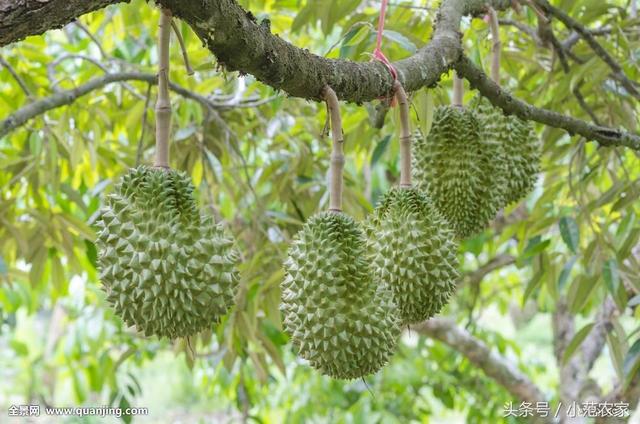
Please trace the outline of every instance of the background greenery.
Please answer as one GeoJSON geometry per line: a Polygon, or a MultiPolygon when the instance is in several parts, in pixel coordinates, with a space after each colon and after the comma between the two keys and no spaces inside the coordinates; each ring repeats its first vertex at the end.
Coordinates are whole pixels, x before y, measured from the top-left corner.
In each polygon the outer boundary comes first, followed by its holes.
{"type": "MultiPolygon", "coordinates": [[[[152,415],[134,418],[134,422],[219,422],[232,421],[345,423],[398,422],[502,422],[503,404],[515,398],[454,349],[413,332],[405,333],[400,349],[389,366],[365,381],[341,382],[320,376],[291,353],[278,311],[283,260],[289,241],[308,217],[328,206],[326,183],[330,141],[323,137],[325,106],[285,96],[247,76],[224,72],[185,24],[180,25],[196,75],[187,76],[177,44],[172,47],[170,80],[218,105],[209,113],[197,102],[173,93],[172,165],[191,174],[201,206],[209,209],[234,233],[242,254],[242,284],[237,306],[213,332],[199,338],[193,347],[139,336],[123,325],[106,304],[96,273],[95,220],[103,197],[128,168],[153,161],[155,88],[138,81],[115,83],[40,116],[0,140],[0,412],[15,404],[146,406],[152,415]]],[[[462,243],[459,254],[463,276],[453,301],[443,312],[529,375],[555,401],[560,383],[554,350],[553,313],[563,301],[579,329],[594,322],[597,309],[611,296],[621,312],[613,317],[604,350],[590,375],[605,394],[618,380],[630,382],[640,366],[640,247],[640,163],[637,151],[601,147],[553,128],[537,127],[544,146],[541,176],[534,192],[521,204],[510,207],[491,229],[462,243]],[[472,273],[496,258],[508,258],[506,265],[473,282],[472,273]]],[[[155,74],[157,10],[140,0],[87,15],[64,28],[2,48],[0,54],[19,77],[23,87],[4,65],[0,71],[0,116],[5,117],[33,99],[78,86],[107,72],[138,71],[155,74]]],[[[610,78],[607,66],[580,40],[571,49],[582,61],[564,70],[552,48],[511,25],[503,25],[503,85],[529,103],[585,119],[638,132],[638,103],[610,78]],[[581,106],[574,92],[578,87],[588,107],[581,106]]],[[[268,18],[273,32],[318,54],[361,61],[371,59],[379,1],[246,0],[241,3],[261,19],[268,18]]],[[[346,163],[345,211],[362,220],[380,197],[398,179],[397,111],[391,110],[382,129],[373,128],[374,105],[343,105],[346,163]]],[[[628,14],[626,0],[562,0],[554,3],[589,27],[609,27],[611,32],[597,39],[616,57],[632,80],[639,80],[640,24],[628,14]]],[[[430,39],[437,2],[395,1],[389,7],[383,50],[392,61],[406,57],[430,39]]],[[[436,88],[412,93],[414,125],[427,132],[434,104],[448,104],[452,81],[447,75],[436,88]]],[[[466,48],[473,60],[487,68],[491,44],[486,23],[479,19],[464,22],[466,48]]],[[[520,15],[512,11],[500,16],[536,28],[536,15],[528,7],[520,15]]],[[[559,40],[572,36],[559,24],[553,26],[559,40]]]]}

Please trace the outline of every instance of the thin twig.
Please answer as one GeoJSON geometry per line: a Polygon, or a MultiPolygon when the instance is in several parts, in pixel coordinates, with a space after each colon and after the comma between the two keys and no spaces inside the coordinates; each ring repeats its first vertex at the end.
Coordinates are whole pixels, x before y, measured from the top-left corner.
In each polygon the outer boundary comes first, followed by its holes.
{"type": "Polygon", "coordinates": [[[74,23],[77,27],[85,33],[94,43],[98,48],[102,57],[106,59],[108,56],[105,51],[101,43],[89,29],[83,24],[79,21],[75,20],[74,23]]]}
{"type": "Polygon", "coordinates": [[[480,91],[482,95],[490,100],[492,104],[502,109],[507,113],[514,114],[525,120],[533,120],[553,127],[565,129],[571,135],[580,134],[590,141],[596,141],[603,145],[610,146],[626,146],[640,152],[640,136],[629,132],[625,130],[593,125],[585,121],[545,109],[535,107],[523,101],[512,96],[507,92],[501,89],[464,55],[454,66],[456,70],[469,81],[471,85],[480,91]]]}
{"type": "MultiPolygon", "coordinates": [[[[50,87],[55,91],[59,92],[62,90],[58,86],[61,81],[56,76],[55,68],[62,62],[71,59],[77,59],[86,61],[94,65],[106,73],[110,72],[108,68],[101,62],[89,56],[78,54],[66,54],[58,57],[47,65],[47,74],[51,83],[50,87]]],[[[121,82],[123,87],[137,98],[141,100],[145,100],[145,97],[138,92],[129,84],[125,82],[121,82]]]]}
{"type": "Polygon", "coordinates": [[[505,26],[512,26],[516,28],[527,35],[533,40],[536,45],[542,45],[542,41],[538,35],[535,29],[521,22],[510,19],[499,19],[498,21],[500,25],[505,26]]]}
{"type": "Polygon", "coordinates": [[[572,92],[577,100],[582,109],[590,116],[595,125],[601,125],[597,117],[591,108],[590,108],[580,90],[581,83],[577,85],[573,88],[572,92]]]}
{"type": "Polygon", "coordinates": [[[33,98],[33,94],[24,81],[11,65],[0,55],[0,65],[6,69],[7,69],[14,79],[18,84],[27,97],[31,99],[33,98]]]}
{"type": "MultiPolygon", "coordinates": [[[[580,34],[573,30],[570,34],[562,43],[563,48],[570,50],[581,38],[580,34]]],[[[588,30],[594,36],[598,36],[607,35],[612,33],[613,29],[608,27],[603,28],[588,30]]]]}
{"type": "Polygon", "coordinates": [[[190,64],[189,59],[184,41],[181,33],[175,21],[172,18],[171,25],[178,41],[183,57],[184,62],[186,70],[188,75],[193,75],[194,71],[190,64]]]}
{"type": "Polygon", "coordinates": [[[583,25],[571,17],[563,11],[553,6],[546,0],[535,0],[538,5],[543,8],[546,12],[560,20],[568,29],[575,30],[601,59],[610,67],[613,72],[613,76],[619,81],[629,94],[640,100],[640,92],[633,82],[627,77],[622,68],[612,56],[600,45],[591,32],[583,25]]]}
{"type": "MultiPolygon", "coordinates": [[[[136,72],[123,72],[121,73],[114,73],[95,78],[73,89],[58,92],[46,97],[31,102],[20,108],[0,122],[0,137],[4,136],[22,125],[26,122],[53,109],[63,106],[72,104],[77,99],[93,91],[101,88],[109,84],[125,81],[140,81],[155,85],[159,82],[156,75],[136,72]]],[[[168,82],[171,90],[185,98],[193,100],[197,102],[204,107],[207,113],[217,112],[219,105],[206,97],[187,89],[172,82],[168,82]]]]}

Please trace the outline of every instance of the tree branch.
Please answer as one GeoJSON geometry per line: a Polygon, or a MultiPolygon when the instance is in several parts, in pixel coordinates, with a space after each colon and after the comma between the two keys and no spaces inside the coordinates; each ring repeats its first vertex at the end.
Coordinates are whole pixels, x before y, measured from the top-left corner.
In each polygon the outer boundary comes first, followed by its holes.
{"type": "Polygon", "coordinates": [[[463,281],[465,281],[471,286],[479,285],[487,275],[494,271],[513,264],[517,261],[514,256],[507,254],[501,254],[494,257],[474,271],[466,275],[463,281]]]}
{"type": "Polygon", "coordinates": [[[625,74],[623,69],[617,62],[598,42],[591,31],[563,11],[553,6],[546,0],[535,0],[536,4],[542,8],[547,13],[555,17],[563,23],[568,29],[576,31],[602,60],[610,67],[613,72],[613,76],[618,80],[627,91],[631,95],[640,100],[640,93],[634,83],[625,74]]]}
{"type": "MultiPolygon", "coordinates": [[[[235,0],[202,1],[158,0],[162,5],[172,10],[173,14],[189,23],[202,41],[216,56],[220,64],[229,70],[236,70],[254,75],[257,79],[277,89],[282,89],[292,96],[320,100],[322,89],[325,85],[331,86],[340,99],[360,103],[389,95],[392,91],[393,79],[384,65],[376,61],[364,63],[324,58],[294,46],[270,32],[269,26],[258,23],[253,15],[240,7],[235,0]]],[[[433,86],[459,57],[462,51],[458,29],[462,15],[477,15],[485,11],[487,2],[500,11],[510,6],[509,0],[448,0],[443,2],[438,12],[437,23],[432,41],[409,58],[394,63],[405,90],[413,91],[425,86],[433,86]]]]}
{"type": "Polygon", "coordinates": [[[625,146],[640,151],[640,136],[633,134],[621,129],[615,129],[593,125],[581,120],[544,109],[534,107],[512,96],[507,92],[503,90],[489,78],[467,58],[463,56],[455,65],[456,70],[469,81],[472,87],[479,90],[483,96],[487,97],[495,106],[500,108],[508,114],[514,114],[525,120],[533,120],[553,127],[565,129],[570,135],[579,134],[591,141],[596,141],[605,146],[625,146]]]}
{"type": "MultiPolygon", "coordinates": [[[[547,402],[548,400],[540,388],[523,373],[507,358],[493,351],[483,342],[475,337],[466,330],[459,327],[451,320],[440,318],[433,318],[411,328],[418,333],[439,340],[464,355],[468,360],[481,369],[490,377],[506,389],[520,401],[533,403],[540,402],[547,402]]],[[[554,422],[550,417],[548,422],[554,422]]]]}
{"type": "Polygon", "coordinates": [[[611,322],[617,310],[615,303],[612,299],[608,297],[603,304],[596,315],[595,324],[588,335],[582,343],[581,348],[586,372],[590,371],[601,353],[606,342],[606,336],[611,330],[612,326],[611,322]]]}
{"type": "Polygon", "coordinates": [[[535,29],[521,22],[510,19],[499,19],[498,21],[500,25],[505,26],[512,26],[516,28],[522,32],[527,35],[533,40],[536,45],[542,45],[542,41],[539,36],[535,29]]]}
{"type": "Polygon", "coordinates": [[[33,99],[33,94],[29,88],[24,81],[11,65],[0,55],[0,69],[5,68],[11,75],[29,99],[33,99]]]}
{"type": "MultiPolygon", "coordinates": [[[[107,85],[113,83],[132,80],[142,81],[151,84],[157,84],[157,76],[150,74],[134,72],[125,72],[108,74],[94,79],[73,89],[59,92],[52,95],[35,101],[24,106],[0,122],[0,137],[3,137],[29,120],[45,113],[50,110],[73,103],[77,99],[95,90],[102,88],[107,85]]],[[[215,109],[220,107],[205,97],[184,88],[174,83],[169,84],[171,90],[182,96],[196,101],[208,109],[215,109]]]]}
{"type": "MultiPolygon", "coordinates": [[[[357,62],[324,58],[292,45],[271,32],[269,26],[258,23],[253,15],[239,6],[235,0],[157,0],[160,4],[188,23],[208,48],[217,56],[219,63],[229,69],[251,74],[261,81],[293,96],[321,101],[322,87],[330,84],[340,99],[360,103],[391,94],[393,80],[385,66],[377,62],[357,62]]],[[[458,28],[463,15],[477,16],[486,13],[488,5],[499,11],[510,7],[510,0],[444,0],[438,10],[433,39],[413,56],[393,63],[399,74],[399,79],[407,91],[414,91],[425,86],[432,86],[453,66],[497,106],[526,120],[533,120],[566,130],[571,134],[576,133],[605,145],[620,145],[640,150],[640,137],[623,131],[592,125],[580,120],[542,109],[537,109],[501,91],[498,87],[487,82],[483,73],[462,56],[461,35],[458,28]]],[[[0,0],[0,46],[66,23],[83,14],[119,1],[117,0],[50,0],[45,3],[33,0],[25,1],[0,0]]]]}
{"type": "Polygon", "coordinates": [[[47,1],[35,0],[0,0],[0,47],[19,40],[31,35],[38,35],[52,29],[61,28],[83,14],[101,9],[111,4],[130,1],[128,0],[51,0],[47,1]]]}

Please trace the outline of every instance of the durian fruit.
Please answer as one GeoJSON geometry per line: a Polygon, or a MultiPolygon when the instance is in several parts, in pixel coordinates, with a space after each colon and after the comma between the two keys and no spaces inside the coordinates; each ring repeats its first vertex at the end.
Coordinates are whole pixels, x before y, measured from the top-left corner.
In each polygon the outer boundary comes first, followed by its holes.
{"type": "Polygon", "coordinates": [[[473,111],[459,106],[439,106],[434,112],[433,123],[430,133],[425,137],[417,137],[414,146],[413,175],[416,181],[432,200],[437,209],[449,223],[458,238],[464,238],[482,231],[494,217],[503,204],[502,189],[504,172],[500,172],[503,161],[495,159],[502,155],[501,146],[494,140],[481,138],[479,124],[473,111]]]}
{"type": "Polygon", "coordinates": [[[210,216],[199,214],[193,195],[194,186],[186,175],[176,171],[143,166],[129,171],[116,186],[114,192],[109,195],[97,224],[101,229],[98,235],[100,277],[108,300],[127,325],[135,326],[144,334],[172,338],[191,336],[207,328],[219,320],[233,304],[239,278],[235,267],[238,259],[230,238],[225,235],[221,226],[214,223],[210,216]]]}
{"type": "Polygon", "coordinates": [[[531,123],[512,115],[507,116],[500,109],[496,108],[485,98],[479,95],[471,102],[480,125],[481,132],[480,136],[485,139],[494,140],[502,146],[504,152],[501,157],[504,162],[502,169],[504,176],[503,196],[505,206],[517,202],[528,195],[534,186],[539,172],[541,149],[540,141],[531,123]]]}
{"type": "Polygon", "coordinates": [[[417,187],[394,187],[386,193],[369,220],[368,231],[375,277],[379,281],[389,282],[402,324],[406,325],[423,321],[439,313],[453,292],[458,274],[457,244],[453,233],[427,196],[417,187]]]}
{"type": "Polygon", "coordinates": [[[395,349],[400,330],[394,302],[388,285],[374,283],[370,264],[366,252],[366,240],[364,232],[354,219],[340,212],[324,212],[315,215],[308,220],[295,238],[289,250],[285,266],[286,276],[282,284],[282,298],[281,307],[285,329],[291,337],[293,348],[315,368],[324,374],[335,378],[350,379],[359,378],[377,371],[387,363],[395,349]]]}

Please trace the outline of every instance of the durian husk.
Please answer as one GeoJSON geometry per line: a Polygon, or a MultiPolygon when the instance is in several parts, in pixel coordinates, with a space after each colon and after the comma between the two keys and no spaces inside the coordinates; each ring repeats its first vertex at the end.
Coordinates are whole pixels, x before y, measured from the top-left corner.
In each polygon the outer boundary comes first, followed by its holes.
{"type": "Polygon", "coordinates": [[[233,304],[239,280],[236,264],[239,256],[232,246],[233,242],[213,220],[211,216],[198,213],[193,194],[194,188],[187,175],[176,171],[142,166],[129,171],[116,186],[114,192],[108,196],[97,223],[99,228],[98,239],[100,278],[108,300],[125,323],[136,328],[145,335],[174,338],[191,336],[211,327],[224,315],[233,304]]]}
{"type": "Polygon", "coordinates": [[[505,115],[500,109],[496,108],[484,97],[477,95],[471,104],[476,113],[480,127],[480,135],[483,139],[496,141],[502,147],[503,153],[501,157],[504,164],[499,170],[503,175],[504,184],[503,189],[504,206],[520,201],[532,191],[535,185],[540,168],[541,144],[532,124],[513,115],[505,115]]]}
{"type": "Polygon", "coordinates": [[[426,195],[417,187],[406,188],[394,187],[387,192],[370,218],[367,227],[375,276],[378,282],[386,282],[390,285],[402,324],[407,325],[421,322],[434,316],[445,306],[454,290],[458,274],[457,244],[454,233],[426,195]]]}
{"type": "Polygon", "coordinates": [[[393,298],[388,284],[376,284],[366,250],[366,238],[361,226],[352,218],[340,212],[323,212],[311,217],[296,236],[290,247],[285,265],[286,276],[282,284],[282,297],[281,308],[285,330],[290,335],[294,350],[312,366],[323,374],[340,379],[356,379],[376,372],[386,364],[395,351],[400,329],[393,298]]]}
{"type": "Polygon", "coordinates": [[[425,137],[417,137],[414,146],[413,175],[416,182],[427,194],[443,217],[449,222],[457,237],[464,238],[477,234],[485,229],[504,203],[502,193],[503,177],[504,173],[498,170],[503,163],[499,158],[503,153],[501,146],[494,140],[481,138],[478,120],[472,110],[457,106],[438,106],[434,112],[433,123],[430,133],[425,137]]]}

